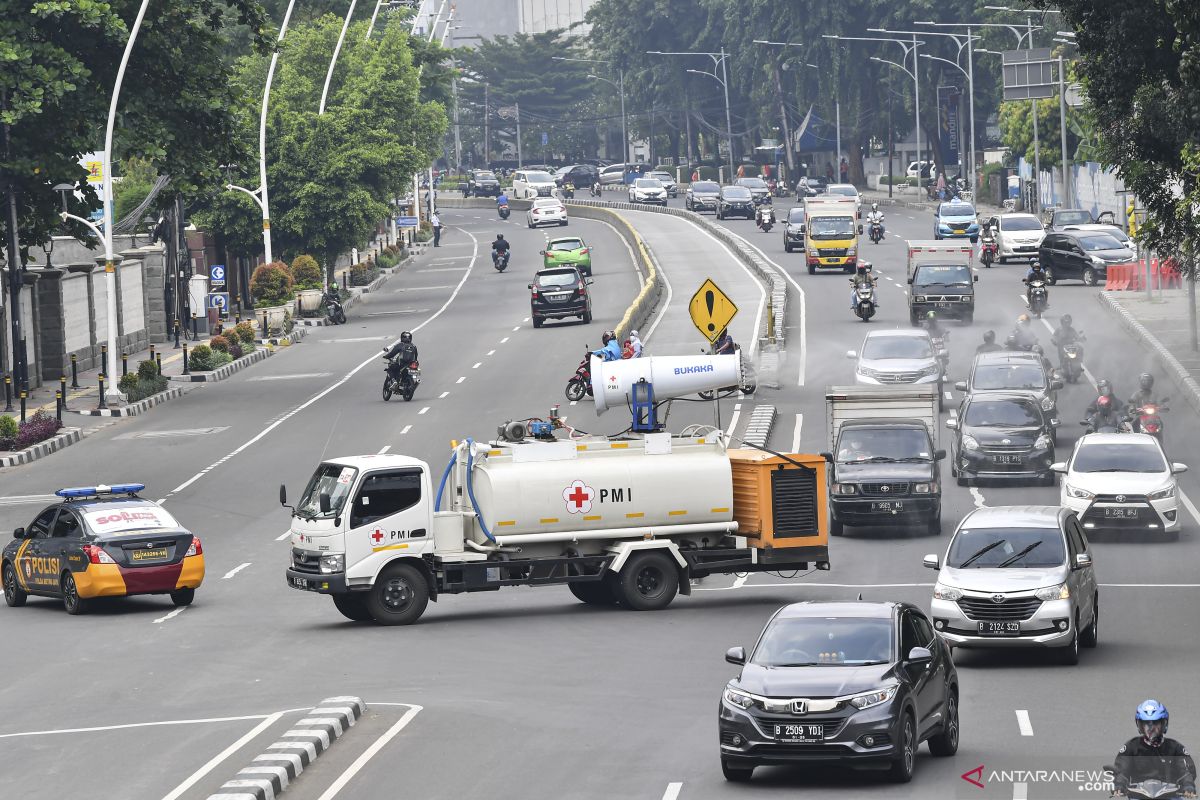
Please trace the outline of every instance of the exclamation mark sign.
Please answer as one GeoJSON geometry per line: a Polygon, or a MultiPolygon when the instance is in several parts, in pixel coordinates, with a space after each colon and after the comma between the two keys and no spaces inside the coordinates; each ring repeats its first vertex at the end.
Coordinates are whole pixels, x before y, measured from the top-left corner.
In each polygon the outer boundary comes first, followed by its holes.
{"type": "MultiPolygon", "coordinates": [[[[715,299],[715,295],[713,291],[710,290],[705,292],[705,300],[708,310],[708,314],[711,320],[714,311],[715,299]]],[[[715,331],[715,326],[711,321],[707,326],[710,332],[715,331]]]]}

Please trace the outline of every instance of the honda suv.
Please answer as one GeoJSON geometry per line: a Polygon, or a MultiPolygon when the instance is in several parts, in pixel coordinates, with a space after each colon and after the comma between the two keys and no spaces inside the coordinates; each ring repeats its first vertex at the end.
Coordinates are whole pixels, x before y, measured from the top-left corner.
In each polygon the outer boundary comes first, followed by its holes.
{"type": "Polygon", "coordinates": [[[535,328],[541,328],[545,320],[577,316],[586,324],[592,322],[591,298],[587,288],[593,281],[584,277],[576,266],[558,266],[538,270],[534,282],[527,285],[531,292],[531,317],[535,328]]]}
{"type": "Polygon", "coordinates": [[[721,768],[727,781],[749,781],[756,765],[824,762],[869,768],[887,767],[892,781],[907,782],[913,777],[917,747],[925,740],[934,756],[953,756],[959,740],[959,685],[950,649],[920,610],[905,602],[799,602],[781,608],[770,619],[749,656],[741,646],[728,649],[725,660],[742,668],[722,691],[718,721],[721,768]]]}

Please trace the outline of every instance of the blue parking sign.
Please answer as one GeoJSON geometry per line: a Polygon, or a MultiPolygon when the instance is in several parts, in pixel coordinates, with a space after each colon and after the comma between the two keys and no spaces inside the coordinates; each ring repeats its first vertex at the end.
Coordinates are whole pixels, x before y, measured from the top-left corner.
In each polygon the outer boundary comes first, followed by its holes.
{"type": "Polygon", "coordinates": [[[212,264],[210,267],[210,284],[213,286],[223,286],[226,282],[225,266],[221,264],[212,264]]]}

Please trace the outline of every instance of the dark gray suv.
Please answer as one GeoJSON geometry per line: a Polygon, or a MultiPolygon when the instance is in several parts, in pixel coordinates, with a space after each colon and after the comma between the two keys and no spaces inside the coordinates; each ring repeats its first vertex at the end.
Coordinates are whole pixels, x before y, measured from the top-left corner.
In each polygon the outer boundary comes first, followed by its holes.
{"type": "Polygon", "coordinates": [[[722,771],[727,781],[748,781],[756,765],[826,762],[869,768],[887,767],[891,780],[907,783],[913,776],[917,747],[925,740],[934,756],[951,756],[957,751],[960,733],[958,677],[949,648],[922,611],[907,602],[800,602],[783,607],[771,617],[749,657],[741,646],[728,650],[726,660],[742,668],[721,693],[718,723],[722,771]]]}

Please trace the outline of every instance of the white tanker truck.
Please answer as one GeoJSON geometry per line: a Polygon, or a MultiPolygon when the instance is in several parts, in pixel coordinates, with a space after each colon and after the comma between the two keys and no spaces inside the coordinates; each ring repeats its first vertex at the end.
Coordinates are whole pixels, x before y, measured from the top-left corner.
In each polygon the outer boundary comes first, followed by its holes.
{"type": "Polygon", "coordinates": [[[349,619],[392,625],[414,623],[439,595],[496,590],[504,586],[565,585],[582,602],[644,610],[664,609],[678,593],[690,594],[690,579],[719,573],[829,569],[825,463],[821,456],[774,454],[758,450],[728,449],[720,430],[696,427],[678,435],[654,431],[653,406],[637,408],[647,395],[667,398],[741,383],[739,357],[699,355],[592,364],[597,412],[629,401],[641,432],[616,437],[576,436],[561,421],[506,424],[495,442],[458,442],[440,475],[424,461],[403,455],[364,455],[330,459],[319,464],[292,513],[289,587],[331,595],[338,610],[349,619]]]}

